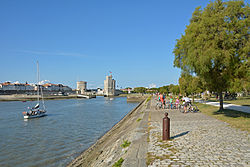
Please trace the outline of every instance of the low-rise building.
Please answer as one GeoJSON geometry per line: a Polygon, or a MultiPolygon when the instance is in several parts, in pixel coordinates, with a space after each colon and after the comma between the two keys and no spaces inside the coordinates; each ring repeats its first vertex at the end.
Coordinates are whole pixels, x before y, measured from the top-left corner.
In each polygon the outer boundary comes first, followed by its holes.
{"type": "Polygon", "coordinates": [[[43,90],[52,91],[60,91],[64,92],[67,91],[72,91],[72,88],[68,87],[70,86],[65,86],[62,84],[57,84],[47,83],[43,85],[41,86],[43,86],[43,90]]]}
{"type": "MultiPolygon", "coordinates": [[[[3,82],[5,83],[0,83],[0,90],[3,91],[35,91],[37,90],[37,85],[35,84],[31,85],[27,83],[19,83],[3,82]]],[[[72,91],[72,90],[73,89],[68,86],[63,85],[61,84],[57,84],[47,83],[43,85],[40,85],[41,88],[42,86],[42,90],[49,91],[59,92],[59,91],[63,92],[67,92],[72,91]]]]}
{"type": "Polygon", "coordinates": [[[32,86],[27,83],[23,84],[24,83],[18,83],[4,82],[5,83],[0,83],[0,90],[22,90],[26,91],[24,90],[34,90],[34,86],[32,86]]]}
{"type": "Polygon", "coordinates": [[[133,89],[128,87],[128,88],[123,89],[119,89],[122,91],[129,94],[133,91],[133,89]]]}
{"type": "Polygon", "coordinates": [[[100,96],[103,96],[103,89],[99,88],[97,88],[96,94],[100,96]]]}

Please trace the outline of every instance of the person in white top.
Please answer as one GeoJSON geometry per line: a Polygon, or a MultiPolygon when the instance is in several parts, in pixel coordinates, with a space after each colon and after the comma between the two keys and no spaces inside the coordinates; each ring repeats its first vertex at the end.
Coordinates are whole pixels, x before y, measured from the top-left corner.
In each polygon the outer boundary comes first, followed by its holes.
{"type": "Polygon", "coordinates": [[[184,108],[184,113],[187,113],[187,107],[190,102],[191,104],[191,102],[190,98],[186,97],[183,97],[182,100],[185,101],[184,108]]]}

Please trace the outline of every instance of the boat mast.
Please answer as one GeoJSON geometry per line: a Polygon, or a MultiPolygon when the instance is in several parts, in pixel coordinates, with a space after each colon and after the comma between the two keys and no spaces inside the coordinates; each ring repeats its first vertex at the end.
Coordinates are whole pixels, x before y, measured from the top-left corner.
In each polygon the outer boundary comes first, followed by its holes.
{"type": "Polygon", "coordinates": [[[37,60],[37,100],[39,104],[39,91],[40,87],[39,82],[39,64],[37,60]]]}

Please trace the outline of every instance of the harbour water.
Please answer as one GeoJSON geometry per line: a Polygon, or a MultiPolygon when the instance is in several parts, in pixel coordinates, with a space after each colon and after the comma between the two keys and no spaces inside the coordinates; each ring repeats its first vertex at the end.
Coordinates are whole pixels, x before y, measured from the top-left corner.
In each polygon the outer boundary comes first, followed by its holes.
{"type": "Polygon", "coordinates": [[[26,110],[28,106],[34,106],[36,102],[22,102],[18,101],[8,102],[0,102],[0,166],[16,166],[21,167],[42,166],[46,167],[65,166],[84,150],[94,143],[107,131],[137,105],[137,103],[127,103],[125,98],[120,97],[114,98],[97,97],[96,99],[78,99],[56,100],[45,101],[48,113],[46,117],[38,118],[27,120],[23,120],[22,112],[26,110]]]}

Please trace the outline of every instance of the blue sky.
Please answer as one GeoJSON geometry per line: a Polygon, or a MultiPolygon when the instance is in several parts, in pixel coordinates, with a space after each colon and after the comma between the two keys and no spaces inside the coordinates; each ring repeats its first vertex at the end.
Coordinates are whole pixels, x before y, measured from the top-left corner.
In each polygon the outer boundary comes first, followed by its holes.
{"type": "Polygon", "coordinates": [[[0,82],[9,81],[29,82],[32,83],[36,82],[36,61],[39,61],[41,76],[41,80],[48,80],[54,83],[61,83],[75,88],[77,80],[88,81],[88,88],[103,87],[103,82],[107,74],[111,71],[120,88],[131,87],[156,85],[157,87],[170,84],[177,84],[180,74],[180,70],[173,67],[173,62],[174,58],[173,51],[176,41],[184,32],[186,25],[188,25],[193,12],[196,7],[200,6],[204,8],[209,2],[209,0],[181,0],[177,1],[167,0],[69,0],[21,0],[0,0],[0,7],[0,82]]]}

